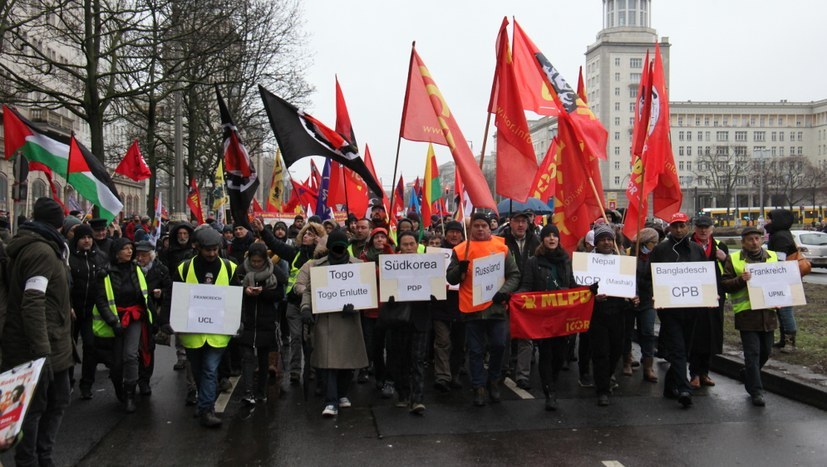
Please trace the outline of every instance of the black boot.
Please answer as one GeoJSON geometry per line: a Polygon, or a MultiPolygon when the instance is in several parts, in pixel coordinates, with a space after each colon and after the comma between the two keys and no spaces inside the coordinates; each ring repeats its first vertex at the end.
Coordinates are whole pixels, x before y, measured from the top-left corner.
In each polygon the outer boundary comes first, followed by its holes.
{"type": "Polygon", "coordinates": [[[772,345],[775,348],[781,349],[785,347],[786,343],[786,334],[781,329],[780,334],[780,340],[772,345]]]}
{"type": "Polygon", "coordinates": [[[789,345],[787,345],[781,348],[781,353],[792,353],[797,350],[796,343],[796,332],[786,333],[782,334],[782,339],[783,341],[786,335],[786,340],[789,345]]]}
{"type": "Polygon", "coordinates": [[[116,397],[119,402],[124,403],[125,401],[125,396],[124,387],[125,387],[123,383],[115,381],[113,381],[113,384],[115,392],[116,397]]]}
{"type": "Polygon", "coordinates": [[[543,388],[545,396],[545,411],[553,411],[557,410],[558,406],[555,387],[554,385],[550,385],[543,388]]]}
{"type": "Polygon", "coordinates": [[[124,383],[125,405],[125,409],[126,413],[134,413],[136,410],[136,403],[135,399],[136,385],[135,383],[124,383]]]}

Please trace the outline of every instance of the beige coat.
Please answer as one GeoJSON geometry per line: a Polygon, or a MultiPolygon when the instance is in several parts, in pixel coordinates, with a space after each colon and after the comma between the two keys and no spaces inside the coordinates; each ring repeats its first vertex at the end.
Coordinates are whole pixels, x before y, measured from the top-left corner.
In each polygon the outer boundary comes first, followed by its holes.
{"type": "MultiPolygon", "coordinates": [[[[355,369],[367,367],[369,363],[367,356],[359,313],[348,315],[340,312],[316,314],[316,320],[313,330],[313,350],[311,356],[310,363],[313,367],[323,369],[355,369]]],[[[296,292],[302,294],[301,309],[312,306],[311,296],[312,286],[310,278],[310,267],[329,265],[327,255],[318,259],[309,261],[303,265],[299,272],[295,287],[296,292]]],[[[352,257],[348,260],[352,263],[362,262],[358,259],[352,257]]]]}

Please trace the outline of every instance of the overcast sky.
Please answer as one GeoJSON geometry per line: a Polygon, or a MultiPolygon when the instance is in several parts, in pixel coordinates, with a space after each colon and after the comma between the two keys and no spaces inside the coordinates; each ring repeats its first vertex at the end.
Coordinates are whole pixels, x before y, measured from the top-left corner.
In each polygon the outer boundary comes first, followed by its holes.
{"type": "MultiPolygon", "coordinates": [[[[514,0],[420,0],[412,2],[381,0],[311,0],[302,3],[312,62],[308,79],[317,90],[307,111],[332,127],[335,121],[334,75],[338,74],[361,150],[368,142],[380,178],[387,188],[391,183],[411,46],[415,39],[418,52],[429,69],[476,155],[481,149],[488,100],[495,62],[495,39],[503,16],[513,17],[570,83],[576,83],[578,69],[585,61],[585,52],[602,27],[602,2],[598,0],[540,1],[514,0]]],[[[827,2],[816,0],[704,0],[682,1],[652,0],[652,26],[660,36],[668,36],[671,44],[670,100],[808,101],[826,98],[824,49],[827,39],[825,25],[827,2]]],[[[402,141],[399,167],[407,182],[423,173],[427,143],[402,141]]],[[[297,177],[304,178],[309,171],[309,161],[300,161],[290,169],[297,177]]],[[[435,146],[439,164],[452,160],[447,148],[435,146]]],[[[490,137],[487,152],[493,149],[490,137]]]]}

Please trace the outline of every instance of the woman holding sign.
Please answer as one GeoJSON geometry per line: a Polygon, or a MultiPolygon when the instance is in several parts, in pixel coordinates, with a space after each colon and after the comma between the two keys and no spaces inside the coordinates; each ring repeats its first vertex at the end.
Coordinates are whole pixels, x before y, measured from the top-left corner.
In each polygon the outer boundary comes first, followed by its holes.
{"type": "MultiPolygon", "coordinates": [[[[534,256],[529,258],[525,264],[520,287],[517,292],[534,292],[553,291],[570,288],[575,283],[573,275],[570,256],[560,245],[558,228],[552,224],[546,224],[540,232],[540,239],[541,243],[537,248],[534,256]]],[[[550,411],[556,410],[558,406],[556,395],[556,384],[558,377],[568,353],[568,337],[564,336],[535,339],[539,349],[539,371],[545,397],[545,410],[550,411]]]]}

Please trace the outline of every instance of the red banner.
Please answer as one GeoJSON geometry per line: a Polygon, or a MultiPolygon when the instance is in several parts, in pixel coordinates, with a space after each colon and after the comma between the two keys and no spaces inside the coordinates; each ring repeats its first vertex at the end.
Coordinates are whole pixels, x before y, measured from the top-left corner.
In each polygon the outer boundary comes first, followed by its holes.
{"type": "Polygon", "coordinates": [[[536,339],[563,336],[588,331],[593,309],[594,297],[587,286],[564,290],[544,292],[518,293],[513,294],[509,302],[511,338],[536,339]]]}

